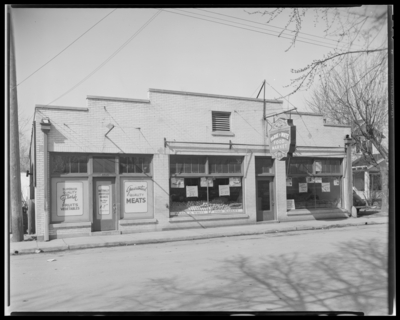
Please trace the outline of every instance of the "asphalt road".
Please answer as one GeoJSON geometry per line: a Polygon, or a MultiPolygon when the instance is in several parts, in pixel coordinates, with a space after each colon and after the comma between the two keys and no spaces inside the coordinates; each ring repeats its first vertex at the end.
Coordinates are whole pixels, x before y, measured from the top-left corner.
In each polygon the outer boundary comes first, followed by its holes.
{"type": "Polygon", "coordinates": [[[10,285],[11,311],[269,311],[361,311],[371,315],[387,313],[387,224],[321,230],[247,236],[120,247],[78,250],[74,251],[15,256],[10,257],[10,285]]]}

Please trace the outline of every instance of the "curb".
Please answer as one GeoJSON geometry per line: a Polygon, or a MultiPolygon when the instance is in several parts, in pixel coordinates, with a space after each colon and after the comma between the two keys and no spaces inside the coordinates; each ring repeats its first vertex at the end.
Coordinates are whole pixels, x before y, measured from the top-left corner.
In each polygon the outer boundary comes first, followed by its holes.
{"type": "Polygon", "coordinates": [[[289,232],[313,230],[319,230],[348,227],[369,225],[386,224],[389,222],[387,221],[380,222],[374,221],[366,221],[360,222],[356,221],[352,223],[315,226],[305,226],[287,227],[276,229],[253,231],[246,231],[229,234],[211,234],[176,237],[172,238],[148,239],[144,239],[120,241],[80,244],[65,245],[45,248],[38,246],[34,248],[14,250],[14,252],[10,252],[11,255],[43,253],[61,251],[84,249],[89,249],[105,247],[111,247],[137,245],[150,244],[184,241],[218,238],[241,236],[254,235],[289,232]],[[36,251],[40,250],[40,252],[36,251]]]}

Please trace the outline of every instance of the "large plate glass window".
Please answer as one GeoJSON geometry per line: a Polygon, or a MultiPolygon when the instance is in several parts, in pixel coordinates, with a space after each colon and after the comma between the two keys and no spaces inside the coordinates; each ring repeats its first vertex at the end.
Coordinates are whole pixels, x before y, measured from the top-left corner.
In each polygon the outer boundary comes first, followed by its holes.
{"type": "Polygon", "coordinates": [[[287,200],[294,200],[294,205],[295,209],[337,208],[341,208],[341,186],[342,182],[341,167],[341,159],[314,159],[292,158],[287,162],[288,168],[288,172],[286,184],[287,190],[287,200]]]}

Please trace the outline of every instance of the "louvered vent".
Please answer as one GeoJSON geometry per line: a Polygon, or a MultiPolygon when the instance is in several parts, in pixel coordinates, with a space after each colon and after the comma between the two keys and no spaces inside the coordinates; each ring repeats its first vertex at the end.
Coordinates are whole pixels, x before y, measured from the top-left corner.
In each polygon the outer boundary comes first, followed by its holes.
{"type": "Polygon", "coordinates": [[[230,113],[228,112],[212,112],[212,131],[230,131],[230,113]]]}

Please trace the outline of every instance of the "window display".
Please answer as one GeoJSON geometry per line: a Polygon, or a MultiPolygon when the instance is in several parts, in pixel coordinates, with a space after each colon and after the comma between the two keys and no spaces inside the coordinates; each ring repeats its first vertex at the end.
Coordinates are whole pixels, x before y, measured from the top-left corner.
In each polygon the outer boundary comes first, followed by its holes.
{"type": "Polygon", "coordinates": [[[289,172],[287,179],[290,183],[286,182],[287,194],[287,199],[293,201],[296,209],[338,208],[341,208],[341,192],[340,159],[304,159],[295,158],[290,159],[289,172]]]}

